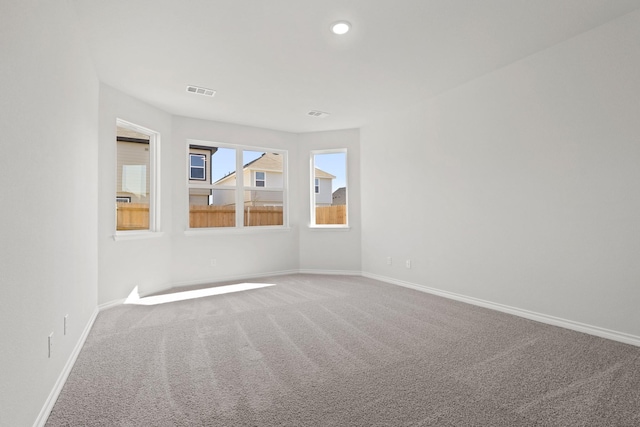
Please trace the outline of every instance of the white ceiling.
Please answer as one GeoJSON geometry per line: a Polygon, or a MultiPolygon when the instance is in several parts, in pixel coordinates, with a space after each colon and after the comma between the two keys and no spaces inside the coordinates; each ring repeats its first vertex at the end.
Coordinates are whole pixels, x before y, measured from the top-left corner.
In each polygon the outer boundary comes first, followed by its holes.
{"type": "Polygon", "coordinates": [[[295,132],[303,132],[360,127],[386,112],[405,108],[586,31],[640,7],[639,0],[216,0],[73,0],[101,81],[172,114],[295,132]],[[331,22],[348,19],[352,24],[352,31],[342,37],[329,32],[331,22]],[[218,91],[213,98],[186,93],[186,85],[202,86],[218,91]],[[313,109],[332,113],[326,118],[308,117],[307,112],[313,109]]]}

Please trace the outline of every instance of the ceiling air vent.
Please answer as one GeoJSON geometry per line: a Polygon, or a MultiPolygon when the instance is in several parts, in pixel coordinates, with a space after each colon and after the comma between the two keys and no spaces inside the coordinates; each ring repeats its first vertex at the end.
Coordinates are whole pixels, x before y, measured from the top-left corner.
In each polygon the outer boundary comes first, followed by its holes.
{"type": "Polygon", "coordinates": [[[207,96],[213,97],[215,95],[216,91],[214,90],[201,87],[193,86],[189,85],[191,86],[187,86],[187,92],[207,96]]]}
{"type": "Polygon", "coordinates": [[[307,113],[308,116],[313,117],[322,118],[327,117],[330,113],[314,110],[312,110],[307,113]]]}

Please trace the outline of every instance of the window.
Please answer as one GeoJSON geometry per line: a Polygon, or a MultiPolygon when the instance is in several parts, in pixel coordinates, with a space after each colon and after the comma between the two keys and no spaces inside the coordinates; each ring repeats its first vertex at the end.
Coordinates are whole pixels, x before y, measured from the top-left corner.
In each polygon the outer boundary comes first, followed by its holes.
{"type": "Polygon", "coordinates": [[[206,180],[206,156],[202,154],[190,154],[190,180],[206,180]]]}
{"type": "Polygon", "coordinates": [[[147,231],[155,231],[159,230],[159,213],[156,208],[159,204],[159,195],[157,189],[157,167],[159,155],[158,141],[160,136],[155,132],[122,120],[116,120],[116,165],[117,169],[116,178],[116,232],[149,230],[147,231]]]}
{"type": "Polygon", "coordinates": [[[261,172],[257,171],[255,173],[255,187],[265,187],[265,172],[261,172]]]}
{"type": "Polygon", "coordinates": [[[188,181],[189,201],[189,229],[229,227],[239,228],[261,226],[284,226],[286,222],[286,175],[287,151],[226,145],[200,141],[188,141],[189,171],[188,181]],[[195,155],[202,156],[204,169],[198,176],[205,176],[205,179],[195,178],[192,170],[193,160],[195,155]]]}
{"type": "Polygon", "coordinates": [[[311,226],[332,227],[346,227],[348,223],[347,182],[347,149],[332,150],[315,151],[311,152],[311,175],[313,184],[311,190],[311,226]]]}

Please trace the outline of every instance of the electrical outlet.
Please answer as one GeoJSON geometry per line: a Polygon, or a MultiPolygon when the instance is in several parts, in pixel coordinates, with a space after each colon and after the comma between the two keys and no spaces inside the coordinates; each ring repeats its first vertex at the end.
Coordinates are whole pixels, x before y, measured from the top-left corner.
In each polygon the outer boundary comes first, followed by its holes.
{"type": "Polygon", "coordinates": [[[405,264],[407,269],[410,269],[411,267],[411,261],[412,260],[408,259],[406,260],[406,264],[405,264]]]}
{"type": "Polygon", "coordinates": [[[66,337],[68,330],[68,324],[69,326],[68,319],[68,315],[67,313],[64,317],[64,327],[63,332],[64,330],[64,334],[66,337]]]}
{"type": "Polygon", "coordinates": [[[392,257],[387,257],[387,265],[392,265],[392,257]]]}
{"type": "Polygon", "coordinates": [[[53,337],[54,333],[52,332],[51,332],[48,337],[48,358],[51,358],[52,354],[53,344],[53,337]]]}
{"type": "Polygon", "coordinates": [[[214,267],[217,265],[217,259],[215,258],[211,258],[210,263],[211,266],[214,267]]]}

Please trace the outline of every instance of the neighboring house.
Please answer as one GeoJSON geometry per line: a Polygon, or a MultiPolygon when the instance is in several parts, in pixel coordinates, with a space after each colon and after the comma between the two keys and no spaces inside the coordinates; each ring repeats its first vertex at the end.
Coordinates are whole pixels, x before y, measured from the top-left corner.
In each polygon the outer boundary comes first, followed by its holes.
{"type": "MultiPolygon", "coordinates": [[[[248,187],[283,188],[284,184],[283,173],[283,156],[276,153],[264,153],[262,156],[248,163],[243,166],[243,186],[248,187]]],[[[283,206],[283,192],[279,191],[268,191],[253,190],[249,191],[244,191],[244,206],[283,206]]],[[[213,189],[213,204],[220,205],[230,205],[234,203],[235,199],[235,192],[227,190],[217,190],[213,189]]],[[[214,183],[214,186],[235,186],[237,178],[236,173],[232,172],[214,183]]]]}
{"type": "MultiPolygon", "coordinates": [[[[211,183],[211,157],[217,150],[217,148],[205,146],[190,145],[189,150],[189,184],[199,183],[206,184],[211,183]]],[[[212,204],[211,189],[206,189],[190,188],[189,193],[189,201],[190,205],[207,205],[212,204]]]]}
{"type": "Polygon", "coordinates": [[[333,194],[332,196],[333,202],[332,200],[332,205],[346,205],[346,187],[340,187],[342,188],[338,188],[333,194]]]}
{"type": "Polygon", "coordinates": [[[116,202],[139,203],[149,203],[150,183],[150,165],[149,136],[130,130],[119,127],[117,129],[117,175],[116,202]]]}
{"type": "MultiPolygon", "coordinates": [[[[284,184],[283,171],[283,160],[282,155],[275,153],[264,153],[262,156],[248,163],[243,166],[243,182],[245,187],[270,188],[283,188],[284,184]]],[[[283,191],[271,191],[252,190],[244,192],[244,206],[283,206],[283,191]]],[[[331,205],[331,180],[336,177],[316,168],[316,189],[317,196],[323,200],[323,204],[331,205]]],[[[225,205],[232,205],[235,200],[235,192],[227,189],[212,190],[211,200],[206,204],[225,205]]],[[[235,171],[213,183],[216,186],[235,186],[237,177],[235,171]]]]}
{"type": "Polygon", "coordinates": [[[336,178],[336,177],[322,170],[315,168],[314,188],[315,196],[315,206],[331,206],[332,202],[332,180],[336,178]]]}

